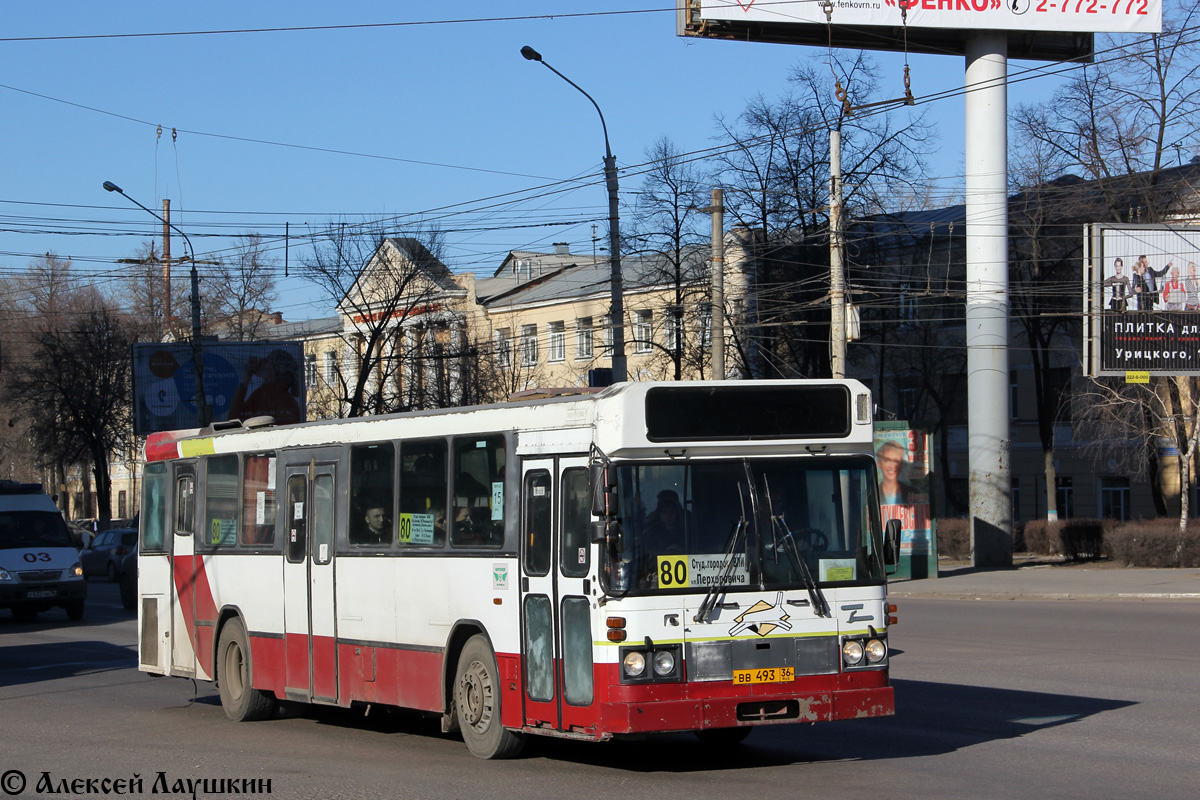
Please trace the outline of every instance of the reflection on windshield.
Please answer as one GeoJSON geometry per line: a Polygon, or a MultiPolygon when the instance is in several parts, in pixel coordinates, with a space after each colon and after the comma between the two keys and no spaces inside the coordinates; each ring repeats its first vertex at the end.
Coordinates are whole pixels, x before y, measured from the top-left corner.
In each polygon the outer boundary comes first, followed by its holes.
{"type": "Polygon", "coordinates": [[[74,547],[73,543],[61,515],[46,511],[14,511],[0,513],[0,548],[5,549],[42,546],[65,547],[74,547]]]}
{"type": "Polygon", "coordinates": [[[606,566],[610,590],[617,592],[674,590],[705,591],[719,582],[730,590],[804,588],[805,567],[818,584],[882,581],[881,534],[875,495],[874,468],[869,458],[826,458],[645,464],[618,467],[620,537],[614,537],[606,566]]]}

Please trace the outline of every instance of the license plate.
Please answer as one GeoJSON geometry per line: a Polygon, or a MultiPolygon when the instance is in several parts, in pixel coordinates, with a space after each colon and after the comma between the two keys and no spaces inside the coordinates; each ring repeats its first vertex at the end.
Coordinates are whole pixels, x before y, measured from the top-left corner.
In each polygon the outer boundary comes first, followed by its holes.
{"type": "Polygon", "coordinates": [[[783,667],[781,668],[765,668],[746,670],[733,670],[733,684],[738,685],[783,682],[794,682],[794,667],[783,667]]]}
{"type": "Polygon", "coordinates": [[[32,599],[55,597],[57,594],[56,590],[50,589],[52,590],[46,590],[30,591],[26,593],[26,597],[32,599]]]}

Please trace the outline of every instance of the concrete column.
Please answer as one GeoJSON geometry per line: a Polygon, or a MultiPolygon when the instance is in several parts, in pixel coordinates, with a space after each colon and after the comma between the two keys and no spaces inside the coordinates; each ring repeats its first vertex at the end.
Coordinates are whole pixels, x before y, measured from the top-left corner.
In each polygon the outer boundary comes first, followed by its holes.
{"type": "Polygon", "coordinates": [[[967,253],[966,342],[967,346],[970,509],[973,566],[1011,566],[1013,553],[1010,465],[1008,338],[1009,334],[1007,180],[1007,41],[1004,33],[982,32],[969,34],[966,46],[966,233],[967,253]]]}

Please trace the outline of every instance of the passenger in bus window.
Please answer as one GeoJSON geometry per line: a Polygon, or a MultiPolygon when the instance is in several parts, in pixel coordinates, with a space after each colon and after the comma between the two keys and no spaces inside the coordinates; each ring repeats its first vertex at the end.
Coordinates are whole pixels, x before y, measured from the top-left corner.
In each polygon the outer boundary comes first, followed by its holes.
{"type": "Polygon", "coordinates": [[[388,520],[388,509],[381,503],[372,503],[365,510],[364,521],[365,525],[358,536],[352,537],[352,544],[377,545],[389,545],[391,541],[391,532],[388,520]]]}

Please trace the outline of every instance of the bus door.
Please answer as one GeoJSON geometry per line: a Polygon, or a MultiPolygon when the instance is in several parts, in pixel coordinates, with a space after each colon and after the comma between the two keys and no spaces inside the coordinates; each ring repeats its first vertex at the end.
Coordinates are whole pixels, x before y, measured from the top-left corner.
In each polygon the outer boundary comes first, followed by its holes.
{"type": "Polygon", "coordinates": [[[321,464],[315,455],[306,463],[285,466],[284,573],[285,695],[293,700],[336,702],[337,694],[335,606],[334,599],[334,545],[336,471],[332,460],[321,464]]]}
{"type": "Polygon", "coordinates": [[[591,589],[595,585],[593,548],[589,540],[590,505],[586,457],[524,460],[522,470],[521,513],[522,662],[524,667],[526,725],[584,734],[594,731],[597,717],[594,691],[591,616],[591,589]]]}
{"type": "Polygon", "coordinates": [[[196,664],[195,641],[195,594],[197,590],[197,572],[202,563],[196,554],[194,538],[197,506],[195,462],[173,462],[172,518],[169,526],[171,541],[167,546],[171,554],[171,579],[174,586],[171,592],[171,612],[169,625],[170,655],[170,675],[195,675],[196,664]]]}

